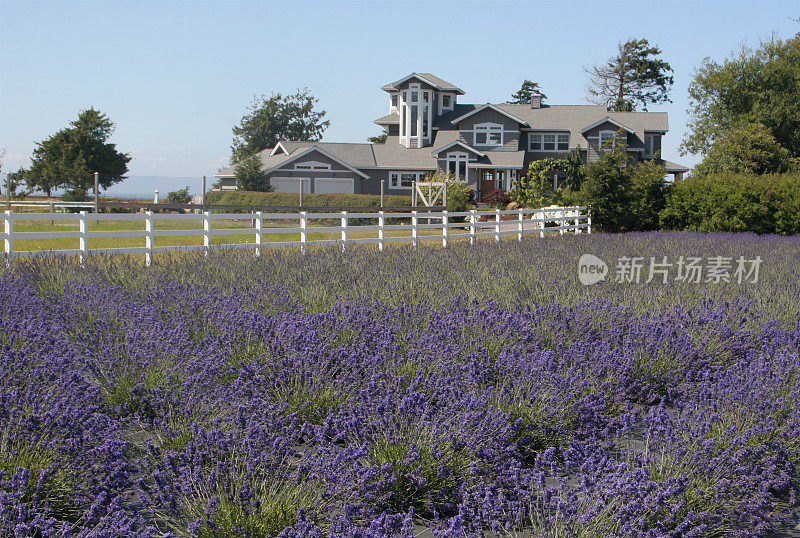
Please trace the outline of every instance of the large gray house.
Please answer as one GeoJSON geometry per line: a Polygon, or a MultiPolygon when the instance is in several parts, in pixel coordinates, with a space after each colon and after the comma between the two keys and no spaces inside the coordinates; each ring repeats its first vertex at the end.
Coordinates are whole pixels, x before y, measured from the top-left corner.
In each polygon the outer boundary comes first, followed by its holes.
{"type": "MultiPolygon", "coordinates": [[[[530,161],[550,157],[563,157],[573,150],[580,150],[585,162],[594,162],[620,130],[627,136],[628,150],[634,160],[652,159],[660,154],[662,136],[668,132],[667,114],[663,112],[613,112],[600,105],[545,105],[537,93],[527,104],[462,104],[457,101],[465,92],[456,86],[429,73],[413,73],[381,88],[389,94],[389,114],[374,121],[388,133],[385,144],[283,141],[258,154],[276,192],[298,192],[301,184],[304,192],[377,194],[384,179],[386,194],[409,194],[414,180],[420,181],[428,174],[437,170],[454,173],[476,191],[477,198],[495,188],[509,190],[512,179],[525,172],[530,161]]],[[[222,189],[236,189],[233,167],[217,173],[222,189]]],[[[685,167],[665,161],[667,171],[677,177],[688,171],[685,167]]]]}

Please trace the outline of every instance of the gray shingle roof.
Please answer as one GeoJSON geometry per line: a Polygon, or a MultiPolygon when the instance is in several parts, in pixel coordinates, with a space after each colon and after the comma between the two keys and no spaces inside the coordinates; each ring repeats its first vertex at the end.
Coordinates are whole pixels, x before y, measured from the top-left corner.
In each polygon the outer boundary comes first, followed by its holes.
{"type": "Polygon", "coordinates": [[[668,172],[686,172],[690,170],[690,169],[682,165],[668,161],[664,160],[663,162],[668,172]]]}
{"type": "Polygon", "coordinates": [[[439,91],[456,93],[463,96],[465,92],[456,86],[430,73],[417,73],[415,72],[392,83],[382,86],[381,89],[385,91],[393,91],[397,90],[400,84],[412,77],[416,77],[423,81],[428,83],[439,91]]]}
{"type": "Polygon", "coordinates": [[[374,123],[381,125],[399,125],[399,113],[393,113],[375,120],[374,119],[374,123]]]}
{"type": "Polygon", "coordinates": [[[582,129],[607,117],[633,130],[640,139],[644,140],[644,131],[668,131],[668,125],[667,112],[616,112],[608,111],[604,105],[553,105],[535,109],[526,104],[497,104],[496,107],[526,121],[529,127],[533,129],[569,130],[571,134],[570,146],[575,147],[579,145],[586,147],[586,141],[581,133],[582,129]]]}

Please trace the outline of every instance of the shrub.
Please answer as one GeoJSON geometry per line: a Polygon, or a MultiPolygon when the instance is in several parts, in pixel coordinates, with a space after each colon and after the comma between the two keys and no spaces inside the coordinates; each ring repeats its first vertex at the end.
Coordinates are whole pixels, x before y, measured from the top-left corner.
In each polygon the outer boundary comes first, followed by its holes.
{"type": "MultiPolygon", "coordinates": [[[[207,204],[269,206],[289,206],[296,207],[300,205],[299,193],[289,193],[238,191],[213,191],[208,193],[206,197],[207,204]]],[[[346,207],[380,207],[380,196],[374,195],[352,194],[309,194],[303,194],[303,205],[310,207],[329,207],[333,208],[346,207]]],[[[384,200],[387,207],[411,206],[411,196],[386,195],[384,200]]]]}
{"type": "Polygon", "coordinates": [[[495,189],[483,196],[483,201],[488,205],[492,207],[499,208],[505,208],[512,201],[508,193],[500,189],[495,189]]]}
{"type": "Polygon", "coordinates": [[[189,192],[189,188],[187,185],[185,188],[174,191],[168,193],[167,197],[167,201],[172,204],[187,204],[191,202],[192,198],[189,192]]]}
{"type": "Polygon", "coordinates": [[[717,231],[742,232],[747,231],[760,234],[773,233],[792,235],[800,233],[800,173],[773,174],[759,175],[726,172],[701,176],[693,176],[675,183],[667,199],[666,205],[659,215],[662,228],[674,230],[712,232],[717,231]]]}

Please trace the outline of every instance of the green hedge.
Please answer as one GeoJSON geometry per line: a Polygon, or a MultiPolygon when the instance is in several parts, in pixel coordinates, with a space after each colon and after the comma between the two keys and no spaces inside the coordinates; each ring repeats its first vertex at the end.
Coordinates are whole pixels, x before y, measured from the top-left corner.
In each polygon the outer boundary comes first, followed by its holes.
{"type": "Polygon", "coordinates": [[[723,173],[711,174],[700,177],[693,177],[675,182],[668,197],[667,203],[660,215],[661,229],[710,232],[717,231],[767,233],[792,235],[800,233],[800,173],[794,173],[757,175],[751,174],[723,173]]]}
{"type": "MultiPolygon", "coordinates": [[[[206,194],[206,203],[212,205],[243,205],[266,206],[299,206],[300,200],[300,193],[287,193],[240,191],[212,191],[206,194]]],[[[348,194],[303,194],[303,205],[309,207],[380,207],[380,196],[374,195],[348,194]]],[[[390,207],[411,206],[411,196],[385,195],[384,200],[385,206],[390,207]]]]}

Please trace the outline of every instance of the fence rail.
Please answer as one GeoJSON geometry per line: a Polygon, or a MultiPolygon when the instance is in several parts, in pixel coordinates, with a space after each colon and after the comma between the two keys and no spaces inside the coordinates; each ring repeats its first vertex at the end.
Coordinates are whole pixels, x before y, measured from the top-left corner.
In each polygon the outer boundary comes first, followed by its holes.
{"type": "Polygon", "coordinates": [[[585,207],[548,207],[537,209],[449,212],[445,210],[429,211],[354,212],[350,211],[315,213],[304,211],[296,213],[267,212],[235,213],[163,214],[150,212],[127,214],[94,214],[86,212],[58,214],[5,212],[0,215],[0,239],[4,243],[3,256],[8,264],[12,259],[45,256],[79,256],[82,261],[93,255],[128,254],[144,254],[147,266],[152,263],[154,254],[199,251],[207,252],[220,249],[252,249],[257,257],[266,248],[296,247],[305,253],[309,247],[337,245],[344,249],[351,244],[377,244],[380,251],[388,243],[407,242],[415,247],[424,241],[440,241],[445,248],[451,240],[464,239],[473,244],[477,238],[490,237],[499,242],[503,236],[516,235],[520,242],[525,233],[537,233],[543,238],[547,232],[591,233],[591,218],[585,207]],[[23,240],[77,240],[78,249],[15,250],[15,242],[23,240]],[[18,231],[14,224],[22,221],[49,221],[77,225],[77,231],[18,231]],[[144,245],[139,247],[89,248],[90,239],[144,238],[144,245]],[[129,221],[144,223],[144,230],[89,230],[90,221],[102,222],[129,221]],[[160,237],[201,237],[202,245],[155,246],[154,239],[160,237]],[[254,242],[212,244],[212,236],[250,235],[254,242]],[[156,229],[156,222],[171,222],[202,224],[201,229],[156,229]],[[214,221],[251,221],[251,226],[243,228],[214,228],[214,221]],[[276,234],[297,234],[300,240],[288,241],[265,241],[265,237],[276,234]],[[297,222],[296,226],[275,226],[274,220],[297,222]],[[310,234],[334,234],[333,238],[309,239],[310,234]],[[320,220],[333,220],[340,225],[311,225],[320,220]],[[377,232],[376,237],[353,237],[359,232],[377,232]],[[401,219],[409,222],[401,224],[388,224],[386,219],[401,219]],[[387,232],[408,231],[401,236],[387,236],[387,232]],[[378,224],[362,224],[364,218],[378,224]]]}

